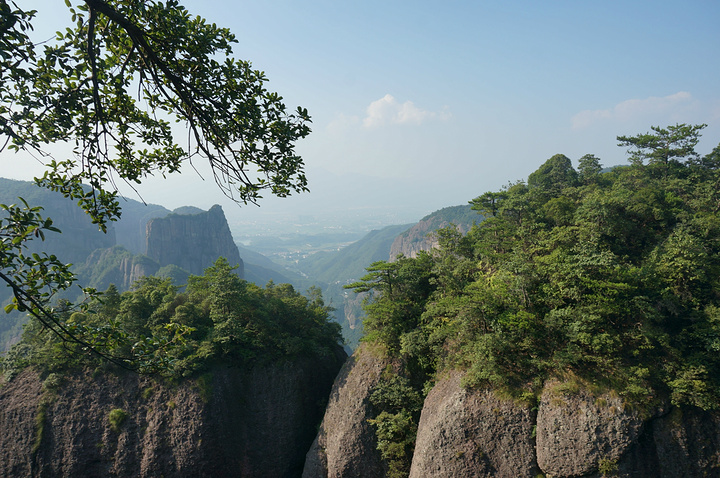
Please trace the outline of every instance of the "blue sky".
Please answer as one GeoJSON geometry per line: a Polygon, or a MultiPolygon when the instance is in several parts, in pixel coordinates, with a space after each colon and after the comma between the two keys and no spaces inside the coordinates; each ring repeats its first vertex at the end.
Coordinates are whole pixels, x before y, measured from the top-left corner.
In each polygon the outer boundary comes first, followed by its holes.
{"type": "MultiPolygon", "coordinates": [[[[171,180],[151,180],[139,190],[146,201],[174,207],[189,203],[205,208],[220,202],[228,215],[262,220],[263,215],[282,214],[320,215],[333,211],[379,210],[398,211],[415,218],[442,207],[461,204],[485,192],[526,177],[552,155],[561,152],[575,161],[586,153],[596,154],[604,165],[624,164],[627,157],[614,138],[648,131],[651,125],[708,123],[698,150],[707,154],[720,140],[720,1],[505,1],[501,2],[465,1],[227,1],[192,0],[182,3],[191,11],[232,30],[240,40],[234,52],[268,74],[270,89],[280,92],[289,107],[301,105],[313,116],[313,133],[297,146],[306,163],[312,193],[283,200],[267,199],[260,208],[236,208],[226,202],[210,180],[201,181],[191,169],[171,180]]],[[[6,157],[0,157],[2,176],[30,176],[30,169],[14,169],[6,157]]],[[[59,14],[43,16],[41,28],[63,29],[59,14]]],[[[27,0],[22,2],[46,12],[45,1],[27,0]]]]}

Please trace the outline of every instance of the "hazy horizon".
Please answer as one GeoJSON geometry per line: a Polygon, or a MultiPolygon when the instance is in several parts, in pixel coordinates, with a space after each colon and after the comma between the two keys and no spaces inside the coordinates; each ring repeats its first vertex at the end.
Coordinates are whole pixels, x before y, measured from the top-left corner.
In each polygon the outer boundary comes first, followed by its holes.
{"type": "MultiPolygon", "coordinates": [[[[230,29],[239,38],[234,53],[268,75],[268,89],[280,92],[290,110],[299,105],[310,110],[313,132],[296,147],[304,159],[311,192],[284,199],[266,198],[256,206],[237,207],[224,197],[200,159],[194,162],[204,181],[188,165],[180,175],[146,180],[136,191],[119,184],[126,197],[173,208],[189,204],[205,209],[221,203],[230,222],[288,224],[303,218],[327,220],[375,217],[378,223],[388,221],[411,222],[444,207],[464,204],[482,193],[525,178],[553,154],[563,153],[575,162],[587,152],[597,155],[604,166],[626,164],[626,152],[617,146],[616,136],[644,133],[654,125],[708,123],[697,150],[704,155],[720,142],[720,62],[714,61],[720,41],[720,3],[708,1],[670,2],[501,2],[366,2],[358,3],[269,1],[265,2],[181,1],[191,12],[230,29]]],[[[38,41],[71,24],[64,2],[25,1],[23,6],[39,10],[35,31],[38,41]]],[[[28,180],[43,171],[35,161],[5,151],[0,156],[0,176],[28,180]]]]}

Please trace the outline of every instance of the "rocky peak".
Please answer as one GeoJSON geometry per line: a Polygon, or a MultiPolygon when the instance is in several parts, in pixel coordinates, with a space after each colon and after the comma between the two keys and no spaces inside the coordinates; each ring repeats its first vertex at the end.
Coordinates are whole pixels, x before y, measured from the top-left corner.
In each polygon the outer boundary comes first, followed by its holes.
{"type": "Polygon", "coordinates": [[[147,223],[146,232],[146,255],[159,263],[161,267],[173,264],[193,274],[199,275],[203,273],[204,269],[212,265],[218,257],[225,257],[231,265],[239,265],[238,274],[244,277],[244,266],[237,247],[234,242],[228,224],[221,206],[215,204],[209,211],[195,214],[171,214],[165,217],[152,219],[147,223]]]}

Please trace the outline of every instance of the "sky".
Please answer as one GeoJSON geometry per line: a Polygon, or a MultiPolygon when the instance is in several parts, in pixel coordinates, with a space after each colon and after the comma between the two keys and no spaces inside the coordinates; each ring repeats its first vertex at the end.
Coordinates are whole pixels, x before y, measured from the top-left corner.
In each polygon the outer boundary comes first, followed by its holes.
{"type": "MultiPolygon", "coordinates": [[[[296,145],[304,159],[311,193],[283,199],[265,198],[259,207],[234,205],[225,199],[202,164],[195,164],[202,178],[192,168],[167,179],[148,179],[138,190],[143,200],[172,208],[189,204],[206,209],[219,202],[230,220],[261,221],[270,218],[328,218],[356,214],[385,215],[407,223],[443,207],[464,204],[483,193],[524,178],[557,152],[576,162],[583,154],[594,153],[605,167],[627,163],[627,154],[617,146],[616,136],[648,132],[651,126],[707,123],[698,151],[705,155],[720,143],[720,7],[718,0],[581,2],[575,1],[393,1],[187,0],[181,2],[190,12],[231,30],[239,40],[234,53],[268,75],[268,88],[282,95],[289,110],[303,105],[313,118],[311,135],[296,145]]],[[[20,0],[21,5],[39,9],[37,30],[53,32],[68,25],[61,1],[20,0]]],[[[29,180],[38,169],[4,151],[0,156],[0,176],[29,180]]]]}

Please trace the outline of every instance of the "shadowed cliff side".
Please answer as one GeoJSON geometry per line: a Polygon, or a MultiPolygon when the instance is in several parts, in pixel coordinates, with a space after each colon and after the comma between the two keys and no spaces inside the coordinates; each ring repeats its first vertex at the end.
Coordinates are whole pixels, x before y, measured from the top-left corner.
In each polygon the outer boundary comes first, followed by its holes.
{"type": "Polygon", "coordinates": [[[215,205],[209,211],[196,214],[171,214],[163,218],[157,218],[150,220],[147,224],[146,236],[147,244],[147,256],[156,261],[162,266],[173,264],[193,274],[198,275],[202,274],[205,268],[211,266],[218,257],[225,257],[231,265],[240,265],[236,272],[242,279],[244,275],[243,262],[234,241],[222,209],[219,205],[215,205]]]}
{"type": "Polygon", "coordinates": [[[218,368],[196,380],[187,380],[175,385],[165,384],[135,374],[75,373],[58,383],[54,374],[43,383],[35,372],[27,370],[0,389],[0,476],[21,476],[212,477],[241,476],[285,477],[300,476],[306,452],[313,440],[332,382],[345,355],[339,350],[335,357],[258,365],[248,369],[218,368]]]}

